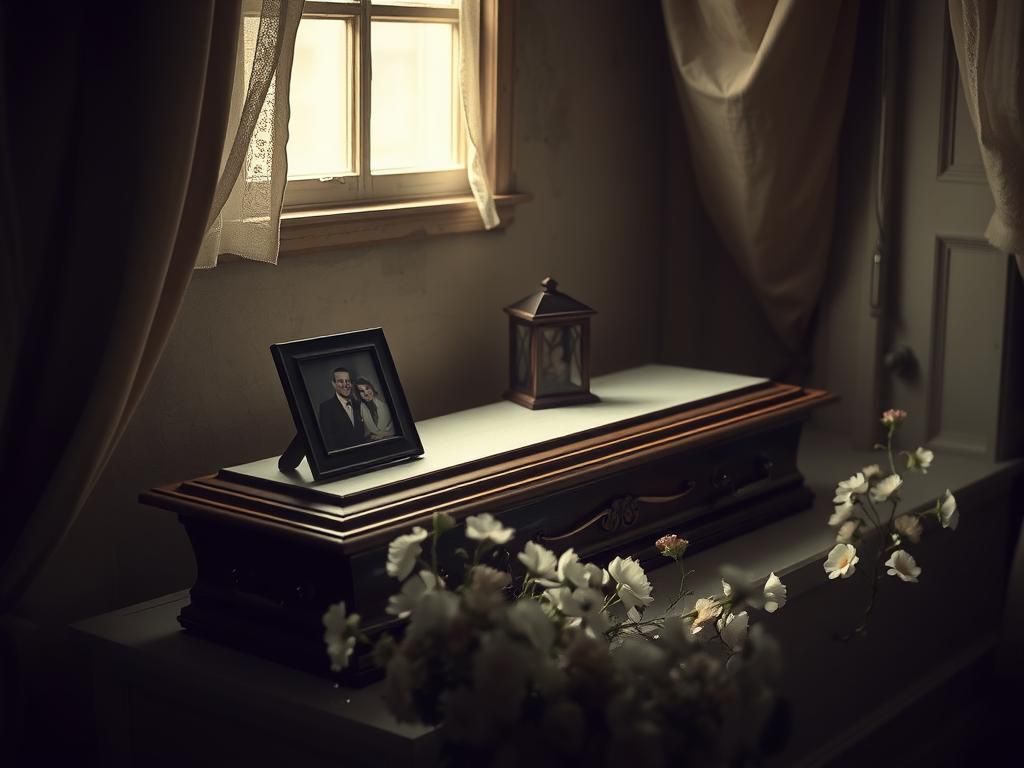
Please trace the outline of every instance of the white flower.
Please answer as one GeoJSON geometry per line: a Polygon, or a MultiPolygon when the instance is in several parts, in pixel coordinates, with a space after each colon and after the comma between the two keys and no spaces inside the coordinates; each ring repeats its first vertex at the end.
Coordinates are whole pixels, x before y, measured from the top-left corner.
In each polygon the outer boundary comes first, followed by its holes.
{"type": "MultiPolygon", "coordinates": [[[[471,680],[474,691],[472,706],[478,714],[482,713],[486,731],[491,731],[491,738],[485,739],[485,743],[494,739],[493,730],[509,712],[518,713],[522,702],[527,693],[528,683],[540,659],[535,650],[526,644],[517,641],[501,630],[479,631],[479,646],[470,663],[471,680]]],[[[471,719],[477,716],[470,713],[471,719]]]]}
{"type": "Polygon", "coordinates": [[[938,509],[938,516],[943,528],[954,530],[958,527],[959,515],[957,504],[954,495],[947,489],[938,509]]]}
{"type": "Polygon", "coordinates": [[[560,583],[567,580],[565,573],[566,567],[579,561],[579,558],[571,547],[560,555],[557,562],[556,573],[556,577],[560,583]]]}
{"type": "Polygon", "coordinates": [[[486,565],[476,565],[471,568],[467,575],[464,597],[466,606],[471,610],[478,613],[485,614],[503,605],[506,600],[503,590],[512,582],[509,574],[486,565]]]}
{"type": "Polygon", "coordinates": [[[433,527],[435,531],[440,534],[455,527],[456,523],[455,519],[448,513],[443,511],[435,511],[433,515],[433,527]]]}
{"type": "Polygon", "coordinates": [[[841,525],[848,521],[852,515],[855,505],[850,501],[845,501],[835,507],[833,514],[829,518],[828,524],[833,527],[841,525]]]}
{"type": "Polygon", "coordinates": [[[405,642],[413,643],[418,642],[424,636],[447,633],[459,609],[459,598],[451,592],[443,589],[428,591],[421,595],[411,616],[410,623],[405,634],[405,642]]]}
{"type": "Polygon", "coordinates": [[[415,686],[413,664],[408,657],[398,652],[390,660],[387,665],[387,672],[381,693],[389,711],[400,722],[412,723],[419,721],[419,715],[413,697],[413,692],[415,686]]]}
{"type": "Polygon", "coordinates": [[[511,583],[511,576],[507,573],[486,565],[477,565],[470,568],[467,581],[470,589],[474,590],[495,591],[501,591],[511,583]]]}
{"type": "Polygon", "coordinates": [[[868,488],[868,483],[862,472],[858,472],[845,481],[840,481],[836,489],[835,494],[834,502],[838,504],[850,501],[850,495],[864,493],[868,488]]]}
{"type": "Polygon", "coordinates": [[[884,565],[888,566],[887,574],[898,577],[905,582],[918,582],[918,577],[921,572],[921,568],[917,566],[914,558],[904,550],[900,549],[893,552],[884,565]]]}
{"type": "Polygon", "coordinates": [[[729,614],[724,620],[720,619],[717,625],[721,638],[729,647],[734,653],[740,651],[747,639],[749,620],[748,614],[745,611],[738,614],[729,614]]]}
{"type": "Polygon", "coordinates": [[[724,597],[730,601],[732,610],[744,604],[759,609],[763,607],[763,595],[761,587],[756,584],[756,579],[748,572],[736,566],[726,564],[721,567],[722,583],[724,597]]]}
{"type": "Polygon", "coordinates": [[[765,600],[764,604],[764,608],[768,613],[773,613],[785,605],[787,598],[787,588],[775,574],[771,572],[764,586],[763,591],[765,600]]]}
{"type": "Polygon", "coordinates": [[[421,596],[428,591],[444,587],[444,582],[439,580],[432,572],[423,569],[417,576],[405,581],[399,594],[390,596],[386,612],[399,618],[406,618],[412,612],[421,596]]]}
{"type": "Polygon", "coordinates": [[[412,571],[422,551],[421,542],[427,538],[428,534],[426,530],[418,526],[413,528],[411,533],[402,535],[393,540],[388,546],[387,574],[401,581],[408,577],[412,571]]]}
{"type": "Polygon", "coordinates": [[[572,590],[568,587],[561,587],[547,590],[545,594],[549,596],[556,608],[566,616],[580,618],[586,627],[597,634],[602,634],[609,628],[609,620],[603,611],[604,597],[602,593],[594,589],[583,587],[572,590]]]}
{"type": "Polygon", "coordinates": [[[599,587],[608,583],[609,575],[607,571],[592,564],[583,564],[571,547],[559,557],[556,572],[559,583],[568,583],[578,587],[599,587]]]}
{"type": "Polygon", "coordinates": [[[538,602],[531,600],[521,600],[516,602],[508,609],[507,616],[509,624],[512,629],[526,638],[534,647],[543,652],[549,651],[555,639],[555,626],[538,602]]]}
{"type": "Polygon", "coordinates": [[[608,570],[611,576],[618,584],[616,592],[627,610],[633,610],[640,606],[646,606],[653,602],[652,588],[648,578],[642,567],[631,557],[624,558],[616,557],[610,562],[608,570]]]}
{"type": "Polygon", "coordinates": [[[881,475],[881,468],[877,463],[863,467],[861,472],[866,480],[870,480],[881,475]]]}
{"type": "Polygon", "coordinates": [[[663,627],[658,636],[659,641],[680,655],[688,655],[697,644],[692,637],[692,628],[693,618],[677,614],[666,617],[663,627]]]}
{"type": "Polygon", "coordinates": [[[855,520],[848,520],[841,525],[836,536],[836,542],[839,543],[848,544],[852,542],[857,530],[859,526],[859,521],[855,520]]]}
{"type": "Polygon", "coordinates": [[[919,543],[922,533],[922,526],[917,516],[908,514],[898,515],[894,522],[894,528],[901,536],[905,537],[913,543],[919,543]]]}
{"type": "Polygon", "coordinates": [[[557,572],[557,558],[553,552],[531,541],[526,543],[523,552],[519,553],[518,559],[528,570],[534,576],[545,586],[556,586],[558,577],[557,572]]]}
{"type": "Polygon", "coordinates": [[[902,478],[897,474],[893,474],[881,480],[871,489],[870,494],[872,500],[876,502],[884,502],[902,485],[902,478]]]}
{"type": "Polygon", "coordinates": [[[849,544],[836,544],[830,552],[824,564],[824,568],[830,579],[847,578],[855,573],[855,566],[859,559],[856,553],[856,548],[849,544]]]}
{"type": "Polygon", "coordinates": [[[480,541],[490,541],[498,545],[506,544],[514,535],[514,529],[505,527],[489,513],[483,513],[476,516],[470,516],[466,518],[466,536],[470,539],[480,541]]]}
{"type": "Polygon", "coordinates": [[[355,634],[358,630],[359,614],[346,615],[346,607],[344,601],[330,605],[322,617],[322,622],[325,629],[323,636],[330,662],[330,669],[336,672],[345,668],[348,664],[356,643],[355,634]]]}
{"type": "Polygon", "coordinates": [[[712,622],[721,615],[722,607],[716,600],[707,598],[700,598],[696,602],[694,607],[696,614],[691,626],[692,634],[697,634],[702,630],[705,625],[712,622]]]}
{"type": "Polygon", "coordinates": [[[925,475],[934,458],[934,453],[930,450],[926,449],[922,447],[918,447],[914,452],[907,455],[907,469],[912,470],[919,470],[925,475]]]}
{"type": "Polygon", "coordinates": [[[568,587],[561,586],[544,590],[543,596],[550,604],[554,608],[559,612],[563,612],[562,607],[565,601],[571,594],[572,590],[568,587]]]}

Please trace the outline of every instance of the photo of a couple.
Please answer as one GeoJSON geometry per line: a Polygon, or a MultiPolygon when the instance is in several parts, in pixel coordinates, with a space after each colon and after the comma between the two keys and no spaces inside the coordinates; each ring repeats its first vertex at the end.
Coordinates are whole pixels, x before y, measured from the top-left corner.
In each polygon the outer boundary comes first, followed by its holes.
{"type": "Polygon", "coordinates": [[[298,434],[279,459],[278,467],[281,472],[296,471],[304,457],[314,481],[364,473],[378,467],[422,455],[423,448],[382,329],[378,327],[274,344],[271,350],[298,434]]]}
{"type": "Polygon", "coordinates": [[[331,452],[370,442],[383,440],[395,436],[395,429],[391,411],[377,386],[368,377],[352,373],[355,367],[338,366],[330,372],[330,384],[334,393],[319,404],[318,420],[326,451],[331,452]]]}

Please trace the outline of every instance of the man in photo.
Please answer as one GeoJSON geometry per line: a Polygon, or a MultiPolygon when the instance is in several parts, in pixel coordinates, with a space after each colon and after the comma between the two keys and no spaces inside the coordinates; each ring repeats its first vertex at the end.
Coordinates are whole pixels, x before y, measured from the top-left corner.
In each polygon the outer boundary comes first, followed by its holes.
{"type": "Polygon", "coordinates": [[[321,403],[319,409],[319,422],[326,449],[329,452],[350,447],[364,442],[365,430],[359,401],[353,395],[353,383],[350,371],[342,366],[333,370],[331,374],[331,382],[335,392],[334,396],[321,403]]]}
{"type": "Polygon", "coordinates": [[[356,387],[361,401],[360,406],[361,418],[365,428],[367,438],[374,441],[394,436],[395,433],[392,416],[388,407],[369,380],[361,377],[356,379],[356,387]]]}

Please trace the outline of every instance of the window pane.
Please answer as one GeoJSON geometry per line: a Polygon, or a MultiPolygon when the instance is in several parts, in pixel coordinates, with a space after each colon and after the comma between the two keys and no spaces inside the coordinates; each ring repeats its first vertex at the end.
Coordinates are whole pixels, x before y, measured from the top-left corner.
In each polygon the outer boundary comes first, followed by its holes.
{"type": "Polygon", "coordinates": [[[298,28],[291,82],[290,100],[291,110],[288,147],[289,179],[332,177],[354,172],[350,142],[351,106],[351,81],[348,21],[341,19],[302,18],[298,28]]]}
{"type": "Polygon", "coordinates": [[[449,168],[458,164],[457,138],[453,91],[454,27],[448,23],[373,21],[371,33],[372,77],[371,130],[371,171],[449,168]]]}
{"type": "Polygon", "coordinates": [[[381,0],[381,2],[372,2],[372,5],[405,5],[428,6],[433,6],[450,7],[454,4],[455,0],[381,0]]]}

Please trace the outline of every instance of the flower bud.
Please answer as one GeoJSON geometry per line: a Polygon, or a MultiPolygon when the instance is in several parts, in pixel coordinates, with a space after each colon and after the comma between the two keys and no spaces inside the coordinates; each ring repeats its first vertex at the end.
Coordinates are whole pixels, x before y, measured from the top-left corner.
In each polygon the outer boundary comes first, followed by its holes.
{"type": "Polygon", "coordinates": [[[670,534],[661,537],[655,543],[655,547],[661,555],[677,560],[681,558],[689,545],[688,541],[674,534],[670,534]]]}
{"type": "Polygon", "coordinates": [[[906,411],[899,409],[888,409],[882,414],[881,423],[886,426],[891,427],[900,423],[906,419],[908,415],[906,411]]]}

